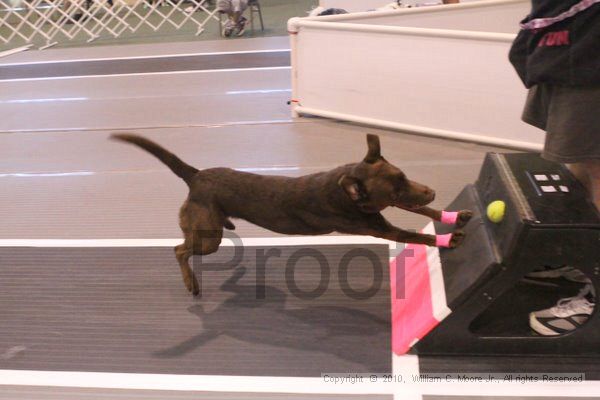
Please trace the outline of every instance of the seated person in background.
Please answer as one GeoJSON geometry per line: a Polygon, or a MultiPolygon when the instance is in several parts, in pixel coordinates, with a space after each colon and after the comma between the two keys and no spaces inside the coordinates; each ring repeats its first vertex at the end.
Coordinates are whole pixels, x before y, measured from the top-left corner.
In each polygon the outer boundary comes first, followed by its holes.
{"type": "MultiPolygon", "coordinates": [[[[86,10],[90,10],[92,5],[93,0],[83,0],[85,1],[77,0],[65,0],[62,5],[64,12],[69,13],[73,12],[73,13],[66,22],[70,25],[76,21],[84,22],[88,17],[88,15],[84,16],[83,7],[86,10]],[[70,9],[72,8],[76,9],[73,11],[70,9]]],[[[113,0],[107,0],[106,2],[110,8],[113,6],[113,0]]],[[[102,0],[98,0],[98,3],[102,3],[102,0]]]]}
{"type": "Polygon", "coordinates": [[[228,18],[223,29],[223,36],[229,37],[235,32],[236,36],[241,36],[244,34],[247,20],[243,15],[248,6],[248,0],[217,0],[217,9],[219,13],[226,14],[228,18]]]}
{"type": "Polygon", "coordinates": [[[392,10],[396,9],[423,6],[427,6],[445,4],[452,4],[459,3],[459,0],[397,0],[376,9],[379,11],[386,10],[392,10]]]}
{"type": "Polygon", "coordinates": [[[321,16],[332,15],[345,14],[349,13],[346,10],[338,8],[334,8],[316,7],[310,12],[308,16],[310,17],[321,16]]]}

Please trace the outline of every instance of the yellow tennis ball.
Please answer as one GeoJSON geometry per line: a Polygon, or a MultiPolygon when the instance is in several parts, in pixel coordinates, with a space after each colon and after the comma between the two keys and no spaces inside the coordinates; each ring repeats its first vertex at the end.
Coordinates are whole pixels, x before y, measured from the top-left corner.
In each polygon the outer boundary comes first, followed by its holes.
{"type": "Polygon", "coordinates": [[[505,201],[497,200],[490,203],[487,208],[487,216],[489,220],[495,223],[501,222],[504,217],[506,208],[505,201]]]}

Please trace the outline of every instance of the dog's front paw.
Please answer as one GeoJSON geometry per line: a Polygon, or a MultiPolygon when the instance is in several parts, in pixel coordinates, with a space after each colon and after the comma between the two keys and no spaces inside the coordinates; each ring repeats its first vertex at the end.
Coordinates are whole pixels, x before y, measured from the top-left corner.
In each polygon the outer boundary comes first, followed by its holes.
{"type": "Polygon", "coordinates": [[[456,230],[452,233],[452,237],[449,243],[449,248],[455,248],[462,244],[463,241],[466,235],[465,234],[462,230],[456,230]]]}
{"type": "Polygon", "coordinates": [[[458,213],[457,218],[455,226],[459,228],[463,227],[469,222],[473,215],[473,212],[469,210],[463,210],[459,212],[458,213]]]}

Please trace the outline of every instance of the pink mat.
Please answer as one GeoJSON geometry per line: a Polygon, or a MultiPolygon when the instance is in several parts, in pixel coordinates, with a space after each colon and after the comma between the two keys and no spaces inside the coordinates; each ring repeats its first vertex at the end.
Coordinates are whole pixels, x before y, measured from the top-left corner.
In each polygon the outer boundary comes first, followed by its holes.
{"type": "MultiPolygon", "coordinates": [[[[447,306],[439,253],[439,248],[422,245],[408,244],[403,252],[390,262],[390,270],[392,305],[392,350],[398,355],[406,353],[414,344],[428,333],[451,312],[447,306]]],[[[429,224],[423,231],[427,233],[434,233],[433,224],[429,224]]]]}

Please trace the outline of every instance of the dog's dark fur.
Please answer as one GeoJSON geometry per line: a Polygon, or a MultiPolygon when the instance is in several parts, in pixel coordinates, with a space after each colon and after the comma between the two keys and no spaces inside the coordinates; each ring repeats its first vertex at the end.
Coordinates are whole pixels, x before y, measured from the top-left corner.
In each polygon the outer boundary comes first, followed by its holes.
{"type": "MultiPolygon", "coordinates": [[[[189,185],[189,194],[180,211],[180,225],[184,235],[184,243],[175,247],[175,251],[187,290],[197,295],[199,291],[198,283],[189,264],[189,259],[193,254],[206,255],[217,251],[223,234],[223,228],[236,229],[229,218],[240,218],[278,233],[312,235],[328,234],[335,231],[350,234],[369,235],[398,242],[415,243],[435,246],[435,236],[402,230],[389,223],[379,212],[390,206],[397,207],[427,216],[435,220],[440,220],[442,212],[426,207],[435,198],[435,192],[428,187],[408,179],[402,171],[388,162],[381,156],[379,138],[375,135],[367,135],[368,153],[361,162],[345,165],[329,171],[294,178],[288,177],[258,175],[225,168],[212,168],[199,171],[152,141],[133,134],[113,134],[112,138],[134,144],[146,150],[158,158],[189,185]]],[[[463,227],[471,217],[471,211],[464,210],[459,213],[457,227],[463,227]]],[[[461,231],[455,230],[449,246],[457,247],[465,237],[461,231]]]]}

